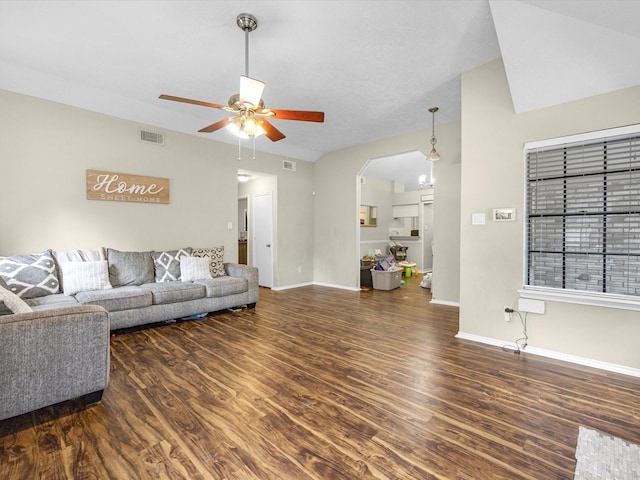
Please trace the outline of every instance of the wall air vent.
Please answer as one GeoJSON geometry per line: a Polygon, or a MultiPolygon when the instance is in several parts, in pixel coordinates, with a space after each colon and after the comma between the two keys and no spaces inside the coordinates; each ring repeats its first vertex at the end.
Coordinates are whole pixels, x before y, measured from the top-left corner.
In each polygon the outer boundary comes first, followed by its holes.
{"type": "Polygon", "coordinates": [[[156,144],[157,145],[164,145],[164,135],[160,133],[143,130],[141,129],[139,132],[139,140],[143,142],[156,144]]]}
{"type": "Polygon", "coordinates": [[[285,170],[292,171],[296,171],[296,162],[287,160],[283,160],[283,169],[285,170]]]}

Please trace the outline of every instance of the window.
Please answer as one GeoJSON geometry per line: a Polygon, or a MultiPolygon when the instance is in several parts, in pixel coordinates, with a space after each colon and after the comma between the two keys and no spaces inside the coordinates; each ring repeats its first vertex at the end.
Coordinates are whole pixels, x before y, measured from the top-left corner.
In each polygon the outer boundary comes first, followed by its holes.
{"type": "Polygon", "coordinates": [[[640,309],[640,125],[525,145],[526,179],[525,292],[537,291],[548,299],[626,308],[640,309]]]}

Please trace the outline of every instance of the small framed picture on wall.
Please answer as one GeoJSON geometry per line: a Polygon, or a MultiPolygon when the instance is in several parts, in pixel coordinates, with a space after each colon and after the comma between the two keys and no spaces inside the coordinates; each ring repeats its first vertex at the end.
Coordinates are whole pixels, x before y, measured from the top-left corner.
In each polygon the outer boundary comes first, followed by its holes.
{"type": "Polygon", "coordinates": [[[493,220],[498,222],[509,221],[516,221],[516,208],[498,208],[493,210],[493,220]]]}

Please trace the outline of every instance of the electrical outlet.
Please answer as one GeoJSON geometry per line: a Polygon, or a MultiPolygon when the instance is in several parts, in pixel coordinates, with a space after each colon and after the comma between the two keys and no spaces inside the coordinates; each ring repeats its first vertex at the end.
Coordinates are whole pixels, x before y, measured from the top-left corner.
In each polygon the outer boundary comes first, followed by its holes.
{"type": "Polygon", "coordinates": [[[505,322],[510,322],[511,320],[511,314],[513,311],[513,309],[512,308],[508,306],[504,306],[503,310],[504,312],[504,318],[505,322]]]}

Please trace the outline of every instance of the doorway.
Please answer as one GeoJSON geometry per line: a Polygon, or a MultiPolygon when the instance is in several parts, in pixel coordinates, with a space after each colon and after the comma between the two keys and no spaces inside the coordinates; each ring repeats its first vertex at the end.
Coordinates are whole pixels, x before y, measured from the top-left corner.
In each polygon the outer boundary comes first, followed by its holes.
{"type": "Polygon", "coordinates": [[[433,222],[433,165],[422,152],[416,150],[370,159],[361,170],[357,190],[359,201],[358,208],[362,209],[363,205],[377,205],[376,228],[360,228],[358,242],[360,256],[380,251],[383,255],[387,253],[392,242],[407,248],[407,260],[416,264],[420,272],[431,271],[433,267],[433,253],[432,249],[434,233],[433,222]]]}

